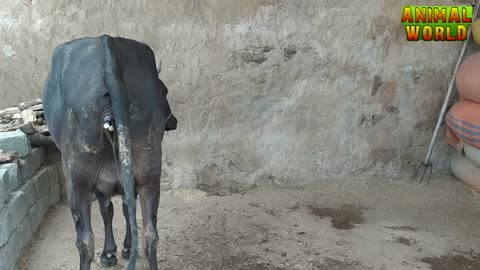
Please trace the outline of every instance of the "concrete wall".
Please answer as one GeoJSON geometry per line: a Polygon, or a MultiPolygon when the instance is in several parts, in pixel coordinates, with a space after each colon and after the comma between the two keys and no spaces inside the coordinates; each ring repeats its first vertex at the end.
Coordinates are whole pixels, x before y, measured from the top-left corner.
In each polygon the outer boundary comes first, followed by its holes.
{"type": "MultiPolygon", "coordinates": [[[[61,163],[56,159],[51,158],[51,152],[42,148],[29,148],[28,153],[21,154],[25,163],[20,165],[17,163],[0,164],[0,270],[10,270],[14,268],[17,259],[23,247],[25,247],[31,239],[33,234],[41,223],[49,207],[60,200],[61,192],[62,188],[65,184],[62,171],[61,163]]],[[[0,148],[6,136],[10,142],[14,142],[17,145],[29,145],[29,141],[25,135],[19,131],[11,132],[0,133],[0,148]]]]}
{"type": "MultiPolygon", "coordinates": [[[[179,120],[179,129],[168,134],[165,140],[164,187],[193,186],[226,190],[234,190],[253,183],[276,183],[286,185],[301,185],[332,177],[382,175],[393,177],[410,175],[424,156],[449,78],[461,46],[459,42],[407,42],[400,18],[403,5],[424,2],[383,0],[372,1],[322,0],[188,0],[170,1],[160,0],[114,1],[78,0],[27,0],[23,1],[3,0],[0,11],[0,105],[6,106],[39,95],[49,67],[52,50],[58,44],[74,38],[104,34],[117,35],[136,39],[150,44],[163,65],[161,77],[169,88],[170,103],[179,120]]],[[[447,170],[445,141],[441,137],[434,153],[435,170],[447,170]]],[[[430,4],[454,4],[462,1],[438,1],[430,4]]]]}

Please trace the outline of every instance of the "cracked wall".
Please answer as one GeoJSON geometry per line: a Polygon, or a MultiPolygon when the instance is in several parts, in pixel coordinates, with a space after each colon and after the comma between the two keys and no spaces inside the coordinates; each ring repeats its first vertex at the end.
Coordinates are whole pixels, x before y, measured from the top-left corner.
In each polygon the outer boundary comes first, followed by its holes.
{"type": "MultiPolygon", "coordinates": [[[[195,186],[206,188],[222,186],[222,190],[234,190],[256,183],[273,183],[295,186],[341,177],[381,175],[392,177],[409,176],[424,157],[452,70],[462,43],[434,42],[407,42],[400,20],[402,6],[413,3],[405,1],[375,1],[317,0],[247,0],[169,1],[161,0],[117,1],[69,0],[65,1],[39,0],[7,1],[0,7],[0,105],[5,106],[40,95],[53,49],[58,44],[77,37],[107,34],[133,38],[147,43],[154,49],[157,59],[162,61],[161,77],[169,88],[170,104],[179,121],[179,130],[167,133],[164,143],[164,187],[195,186]]],[[[435,170],[444,171],[448,169],[442,128],[434,153],[435,170]]]]}

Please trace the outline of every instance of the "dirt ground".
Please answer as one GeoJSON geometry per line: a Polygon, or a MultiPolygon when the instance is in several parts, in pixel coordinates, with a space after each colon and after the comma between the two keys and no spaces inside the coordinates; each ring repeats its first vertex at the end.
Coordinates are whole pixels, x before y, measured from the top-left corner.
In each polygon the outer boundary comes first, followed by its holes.
{"type": "MultiPolygon", "coordinates": [[[[409,270],[413,269],[454,270],[480,269],[480,196],[448,176],[435,176],[430,185],[401,181],[353,179],[338,180],[298,189],[267,187],[256,188],[244,193],[225,196],[210,196],[201,191],[185,190],[162,192],[159,214],[159,262],[162,269],[215,269],[236,270],[245,269],[262,270],[304,269],[335,270],[409,270]]],[[[59,205],[51,210],[30,244],[26,247],[17,264],[17,269],[40,270],[77,269],[78,253],[74,243],[75,233],[71,216],[67,206],[59,205]]],[[[92,269],[100,269],[99,256],[103,247],[103,225],[96,203],[94,203],[93,222],[95,237],[96,256],[92,269]]],[[[125,230],[120,199],[115,197],[114,230],[119,254],[122,246],[125,230]]],[[[112,269],[124,269],[126,261],[118,254],[118,264],[112,269]]],[[[145,259],[141,256],[137,269],[147,269],[145,259]]]]}

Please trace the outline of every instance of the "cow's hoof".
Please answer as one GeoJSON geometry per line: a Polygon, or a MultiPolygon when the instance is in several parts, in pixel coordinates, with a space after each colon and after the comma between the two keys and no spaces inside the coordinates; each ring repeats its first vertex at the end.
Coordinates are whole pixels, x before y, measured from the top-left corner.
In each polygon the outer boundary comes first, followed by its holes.
{"type": "Polygon", "coordinates": [[[100,260],[103,267],[110,267],[116,264],[117,263],[117,259],[115,255],[111,254],[103,254],[100,256],[100,260]]]}
{"type": "Polygon", "coordinates": [[[129,248],[123,248],[122,251],[122,257],[125,259],[129,259],[131,253],[131,249],[129,248]]]}

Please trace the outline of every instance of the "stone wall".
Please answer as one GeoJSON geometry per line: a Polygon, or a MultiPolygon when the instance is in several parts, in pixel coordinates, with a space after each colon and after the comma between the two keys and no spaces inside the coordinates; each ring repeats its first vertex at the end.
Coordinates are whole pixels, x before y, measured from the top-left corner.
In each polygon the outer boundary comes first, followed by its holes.
{"type": "Polygon", "coordinates": [[[62,188],[64,184],[64,179],[58,153],[49,149],[41,147],[31,147],[27,136],[22,132],[18,130],[9,132],[0,132],[0,149],[7,151],[17,151],[19,159],[10,163],[0,164],[0,270],[12,270],[21,251],[28,243],[47,212],[48,208],[59,201],[62,188]]]}
{"type": "MultiPolygon", "coordinates": [[[[49,68],[52,51],[57,44],[79,37],[105,34],[118,35],[143,41],[151,46],[162,65],[161,77],[169,88],[170,103],[179,121],[179,130],[166,134],[163,182],[164,187],[198,187],[210,189],[233,190],[254,184],[304,185],[332,178],[379,175],[387,177],[410,176],[424,157],[452,70],[461,47],[461,42],[407,42],[400,20],[402,7],[412,1],[308,0],[177,0],[102,1],[92,0],[28,0],[22,1],[4,0],[0,8],[0,105],[9,106],[25,99],[39,96],[49,68]]],[[[434,171],[448,172],[447,151],[442,129],[433,154],[434,171]]],[[[431,4],[453,4],[472,2],[451,0],[431,4]]]]}

